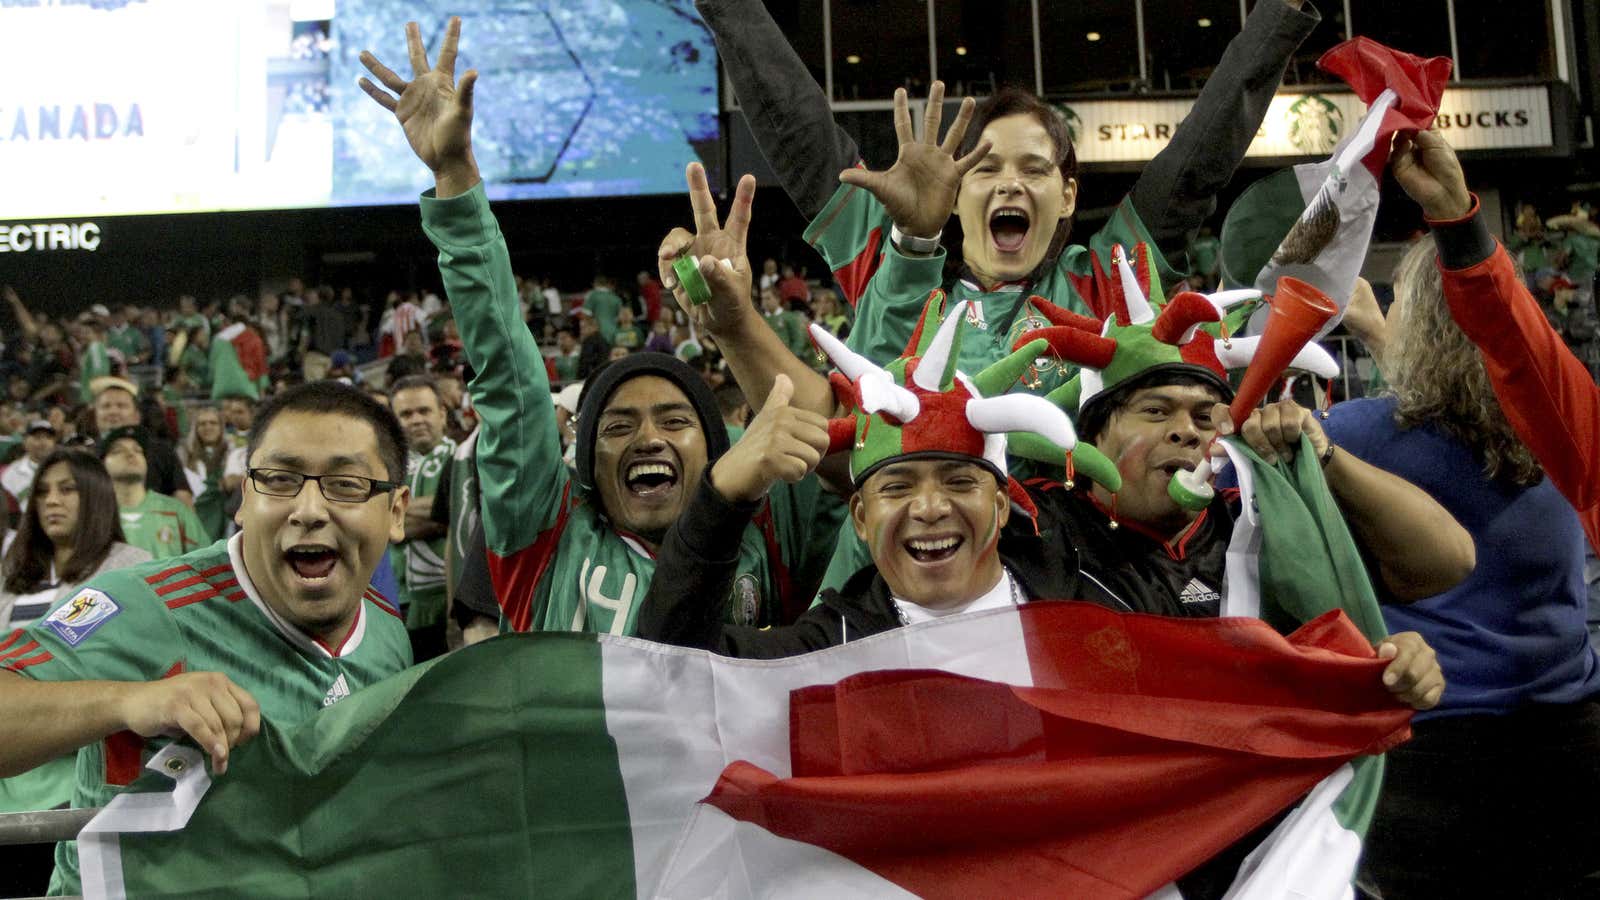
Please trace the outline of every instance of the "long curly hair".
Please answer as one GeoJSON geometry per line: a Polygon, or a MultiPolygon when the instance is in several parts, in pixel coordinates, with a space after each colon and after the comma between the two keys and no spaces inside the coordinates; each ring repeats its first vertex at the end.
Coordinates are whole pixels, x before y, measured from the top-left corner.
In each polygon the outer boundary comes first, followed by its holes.
{"type": "Polygon", "coordinates": [[[1427,235],[1406,252],[1394,275],[1395,303],[1400,306],[1383,353],[1383,372],[1397,401],[1395,424],[1404,429],[1433,424],[1481,456],[1486,477],[1526,487],[1536,484],[1544,477],[1541,467],[1510,426],[1495,395],[1478,350],[1452,319],[1444,295],[1434,239],[1427,235]]]}

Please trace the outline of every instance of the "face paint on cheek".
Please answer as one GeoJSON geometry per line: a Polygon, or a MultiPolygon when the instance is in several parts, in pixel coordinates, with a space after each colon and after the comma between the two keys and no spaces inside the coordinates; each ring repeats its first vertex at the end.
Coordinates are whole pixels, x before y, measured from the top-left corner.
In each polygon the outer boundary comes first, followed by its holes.
{"type": "Polygon", "coordinates": [[[1123,446],[1115,461],[1119,471],[1125,478],[1144,469],[1146,465],[1152,449],[1152,439],[1141,436],[1132,439],[1123,446]]]}

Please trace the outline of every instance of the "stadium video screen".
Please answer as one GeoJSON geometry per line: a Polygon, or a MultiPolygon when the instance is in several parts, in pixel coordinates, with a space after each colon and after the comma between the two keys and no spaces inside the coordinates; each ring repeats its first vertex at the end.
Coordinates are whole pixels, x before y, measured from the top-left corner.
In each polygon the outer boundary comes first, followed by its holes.
{"type": "Polygon", "coordinates": [[[0,0],[0,164],[6,175],[0,197],[0,219],[413,203],[432,178],[411,153],[396,121],[358,88],[360,50],[369,49],[403,77],[410,77],[403,23],[419,21],[432,60],[450,14],[463,17],[458,73],[479,69],[473,149],[493,199],[624,195],[683,191],[683,166],[697,158],[713,158],[718,139],[716,62],[713,39],[685,0],[0,0]]]}

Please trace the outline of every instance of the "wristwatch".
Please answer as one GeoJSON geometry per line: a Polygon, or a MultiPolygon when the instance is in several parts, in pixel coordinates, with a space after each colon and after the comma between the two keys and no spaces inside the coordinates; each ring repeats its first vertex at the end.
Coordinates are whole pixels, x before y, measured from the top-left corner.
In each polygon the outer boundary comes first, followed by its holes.
{"type": "Polygon", "coordinates": [[[891,224],[891,240],[897,249],[910,255],[928,256],[933,254],[941,248],[940,239],[942,230],[931,237],[922,237],[907,235],[900,231],[897,225],[891,224]]]}

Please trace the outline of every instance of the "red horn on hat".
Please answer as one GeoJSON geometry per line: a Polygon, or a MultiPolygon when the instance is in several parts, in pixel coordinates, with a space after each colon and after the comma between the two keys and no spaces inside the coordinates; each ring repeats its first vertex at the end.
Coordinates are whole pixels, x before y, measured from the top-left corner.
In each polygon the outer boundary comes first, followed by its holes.
{"type": "Polygon", "coordinates": [[[856,421],[855,417],[847,417],[828,419],[829,446],[828,455],[853,449],[856,429],[856,421]]]}
{"type": "Polygon", "coordinates": [[[1278,279],[1276,292],[1271,299],[1269,316],[1259,345],[1230,408],[1231,417],[1236,424],[1242,423],[1260,402],[1295,356],[1339,310],[1334,301],[1310,284],[1289,276],[1278,279]]]}
{"type": "Polygon", "coordinates": [[[1054,326],[1026,331],[1013,345],[1013,353],[1034,340],[1042,339],[1048,342],[1051,354],[1063,360],[1098,369],[1102,369],[1109,365],[1117,347],[1116,340],[1070,326],[1054,326]]]}
{"type": "Polygon", "coordinates": [[[1221,315],[1207,298],[1197,292],[1185,291],[1176,295],[1161,311],[1152,328],[1152,336],[1157,340],[1167,344],[1178,345],[1189,328],[1198,324],[1221,321],[1221,315]]]}
{"type": "Polygon", "coordinates": [[[1031,295],[1028,301],[1052,324],[1058,326],[1069,326],[1097,334],[1103,329],[1103,322],[1093,317],[1073,312],[1037,295],[1031,295]]]}

